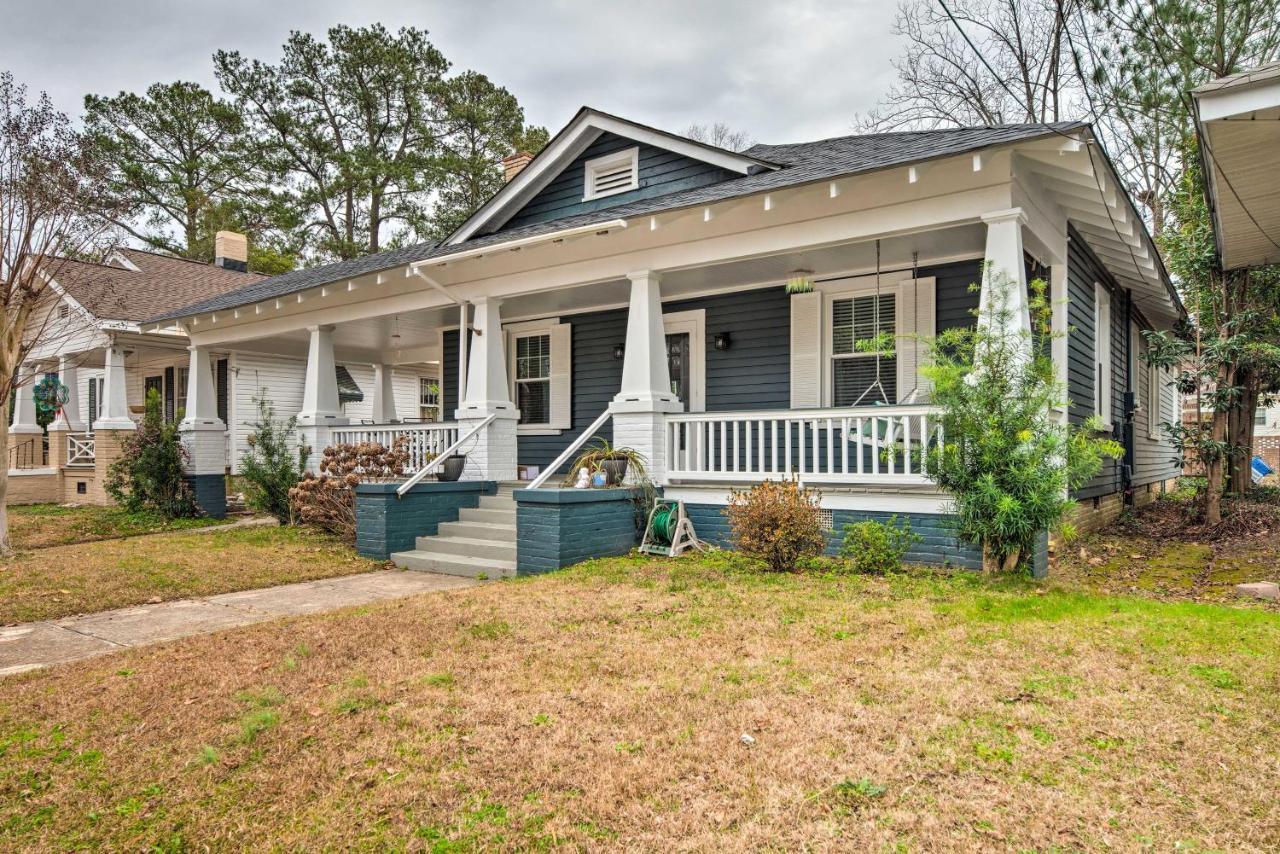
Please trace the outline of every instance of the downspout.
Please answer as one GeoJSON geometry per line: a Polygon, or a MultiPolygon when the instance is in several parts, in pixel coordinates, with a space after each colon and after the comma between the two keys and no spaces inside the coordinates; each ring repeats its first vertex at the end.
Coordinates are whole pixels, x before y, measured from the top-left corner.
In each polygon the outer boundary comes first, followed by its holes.
{"type": "MultiPolygon", "coordinates": [[[[468,350],[468,303],[458,299],[444,286],[423,272],[420,267],[410,267],[409,273],[419,278],[443,295],[459,307],[459,361],[457,406],[460,407],[466,395],[468,350]]],[[[441,367],[443,370],[443,353],[441,353],[441,367]]],[[[443,395],[440,403],[443,410],[443,395]]]]}
{"type": "Polygon", "coordinates": [[[1132,312],[1133,300],[1131,288],[1125,290],[1125,324],[1124,328],[1126,379],[1126,389],[1123,396],[1123,408],[1122,441],[1124,449],[1124,460],[1121,466],[1121,483],[1124,502],[1129,505],[1134,504],[1133,481],[1135,458],[1135,431],[1134,418],[1137,406],[1134,377],[1137,373],[1135,363],[1132,336],[1132,312]]]}

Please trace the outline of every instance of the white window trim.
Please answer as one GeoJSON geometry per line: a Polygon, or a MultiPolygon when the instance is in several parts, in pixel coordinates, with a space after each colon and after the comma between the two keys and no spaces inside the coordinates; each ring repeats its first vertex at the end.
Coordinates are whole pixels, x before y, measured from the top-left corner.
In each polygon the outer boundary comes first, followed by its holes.
{"type": "MultiPolygon", "coordinates": [[[[513,403],[517,400],[516,393],[516,372],[515,367],[517,338],[539,335],[551,335],[552,328],[560,324],[560,319],[557,317],[504,325],[507,372],[510,399],[513,403]]],[[[517,424],[517,435],[540,436],[557,436],[563,434],[563,430],[551,427],[549,423],[541,424],[517,424]]],[[[547,378],[548,383],[554,370],[554,365],[547,378]]],[[[549,399],[549,415],[551,402],[549,399]]]]}
{"type": "Polygon", "coordinates": [[[1148,438],[1159,439],[1161,434],[1160,423],[1162,414],[1162,404],[1164,376],[1164,372],[1159,366],[1149,363],[1146,367],[1148,374],[1148,399],[1146,403],[1149,411],[1147,421],[1148,438]]]}
{"type": "MultiPolygon", "coordinates": [[[[877,295],[875,275],[818,284],[818,288],[823,294],[822,337],[822,382],[821,399],[823,407],[834,407],[833,332],[834,302],[838,300],[877,295]]],[[[898,287],[901,280],[910,278],[909,270],[905,275],[900,274],[882,275],[880,281],[880,295],[892,295],[895,299],[895,330],[901,321],[901,307],[898,303],[898,287]]]]}
{"type": "Polygon", "coordinates": [[[638,146],[588,160],[584,165],[584,190],[583,201],[589,201],[635,190],[639,188],[638,146]],[[601,192],[594,192],[595,177],[599,172],[610,171],[625,165],[631,168],[631,181],[626,185],[601,192]]]}
{"type": "Polygon", "coordinates": [[[1105,430],[1113,430],[1111,402],[1113,383],[1113,370],[1111,344],[1112,308],[1110,292],[1099,282],[1095,282],[1094,327],[1094,414],[1101,418],[1105,430]]]}
{"type": "Polygon", "coordinates": [[[663,313],[664,335],[688,334],[690,342],[690,400],[686,402],[688,412],[704,412],[706,404],[706,313],[704,309],[663,313]]]}

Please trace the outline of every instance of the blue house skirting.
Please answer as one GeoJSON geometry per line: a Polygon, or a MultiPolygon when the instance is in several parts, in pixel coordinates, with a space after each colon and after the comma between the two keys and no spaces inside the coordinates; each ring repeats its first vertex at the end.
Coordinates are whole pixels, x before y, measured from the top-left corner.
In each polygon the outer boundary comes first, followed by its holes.
{"type": "Polygon", "coordinates": [[[204,514],[212,518],[220,519],[226,517],[226,484],[225,475],[221,474],[186,475],[186,480],[192,490],[196,503],[204,514]]]}
{"type": "Polygon", "coordinates": [[[363,483],[356,486],[356,550],[360,555],[384,561],[393,553],[415,549],[417,537],[436,536],[440,522],[458,521],[460,509],[478,507],[480,496],[496,494],[497,484],[493,481],[424,482],[416,485],[400,499],[396,496],[399,483],[363,483]]]}
{"type": "Polygon", "coordinates": [[[560,489],[518,490],[513,493],[517,504],[517,573],[521,575],[555,570],[592,558],[626,554],[638,544],[634,497],[636,493],[633,489],[617,488],[613,489],[560,489]]]}

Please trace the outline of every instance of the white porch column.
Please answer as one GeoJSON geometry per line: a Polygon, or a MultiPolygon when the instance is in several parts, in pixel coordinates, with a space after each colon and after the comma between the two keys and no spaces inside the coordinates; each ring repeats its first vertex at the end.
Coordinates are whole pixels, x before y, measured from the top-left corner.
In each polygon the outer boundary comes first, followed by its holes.
{"type": "Polygon", "coordinates": [[[48,428],[52,432],[80,432],[84,430],[84,425],[80,418],[78,367],[76,361],[76,354],[64,354],[59,357],[58,381],[67,388],[67,400],[61,407],[57,416],[48,428]]]}
{"type": "Polygon", "coordinates": [[[1027,294],[1026,263],[1023,247],[1022,230],[1026,218],[1020,207],[991,213],[981,217],[987,226],[984,275],[981,288],[978,324],[983,327],[999,321],[1003,328],[999,334],[1017,336],[1023,340],[1029,357],[1031,324],[1027,294]],[[991,312],[1002,307],[995,301],[994,286],[1001,282],[1010,289],[1004,307],[1010,316],[1003,319],[992,317],[991,312]]]}
{"type": "Polygon", "coordinates": [[[133,430],[137,427],[128,414],[127,393],[127,385],[124,347],[112,341],[105,350],[101,416],[92,425],[94,430],[133,430]]]}
{"type": "Polygon", "coordinates": [[[218,417],[215,385],[208,351],[205,347],[193,346],[187,348],[190,354],[185,414],[179,426],[182,443],[189,454],[185,469],[199,505],[210,516],[221,518],[226,511],[224,478],[227,464],[223,421],[218,417]]]}
{"type": "Polygon", "coordinates": [[[302,408],[297,417],[302,441],[312,449],[307,464],[308,471],[317,471],[322,452],[330,443],[330,428],[348,424],[348,419],[341,413],[332,338],[333,326],[308,326],[310,337],[302,408]]]}
{"type": "Polygon", "coordinates": [[[25,363],[20,366],[17,376],[17,381],[12,393],[15,397],[13,418],[10,427],[10,434],[42,434],[43,430],[37,422],[37,416],[34,393],[38,370],[35,364],[25,363]]]}
{"type": "Polygon", "coordinates": [[[650,477],[659,485],[664,481],[666,468],[666,442],[665,413],[680,411],[681,405],[671,389],[661,305],[660,273],[648,270],[630,273],[631,287],[621,389],[611,403],[614,446],[632,448],[644,456],[650,477]]]}
{"type": "Polygon", "coordinates": [[[459,355],[459,366],[457,399],[459,407],[462,401],[466,399],[467,393],[467,373],[469,368],[468,351],[469,341],[468,328],[468,303],[464,301],[459,303],[459,314],[460,318],[458,351],[459,355]]]}
{"type": "Polygon", "coordinates": [[[394,394],[392,366],[376,363],[373,367],[374,375],[374,382],[371,417],[375,424],[384,424],[393,422],[398,419],[394,394]]]}
{"type": "MultiPolygon", "coordinates": [[[[462,478],[501,481],[515,479],[517,472],[517,441],[516,430],[519,414],[511,400],[507,376],[505,338],[501,324],[500,301],[482,296],[474,301],[475,310],[474,321],[475,338],[470,349],[465,393],[455,414],[460,436],[491,415],[496,418],[461,449],[468,457],[462,478]]],[[[466,329],[462,328],[460,342],[465,339],[466,329]]]]}

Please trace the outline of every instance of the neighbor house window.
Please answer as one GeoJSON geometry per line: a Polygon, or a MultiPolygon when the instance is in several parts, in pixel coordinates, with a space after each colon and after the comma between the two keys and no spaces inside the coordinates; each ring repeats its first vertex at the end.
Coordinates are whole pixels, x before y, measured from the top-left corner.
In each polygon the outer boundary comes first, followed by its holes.
{"type": "Polygon", "coordinates": [[[1105,425],[1111,425],[1111,399],[1112,377],[1111,350],[1111,297],[1109,291],[1099,283],[1095,283],[1095,374],[1094,413],[1101,418],[1105,425]]]}
{"type": "Polygon", "coordinates": [[[584,201],[620,193],[638,188],[638,148],[632,148],[623,151],[595,158],[586,162],[584,180],[584,201]]]}
{"type": "Polygon", "coordinates": [[[515,342],[515,403],[520,412],[519,425],[543,425],[551,423],[551,337],[548,333],[516,337],[515,342]]]}
{"type": "Polygon", "coordinates": [[[832,402],[835,407],[889,403],[897,400],[897,365],[892,342],[896,333],[896,295],[871,295],[836,299],[832,302],[832,348],[831,352],[832,402]]]}
{"type": "Polygon", "coordinates": [[[1260,408],[1255,411],[1255,416],[1254,420],[1255,426],[1266,426],[1267,422],[1267,410],[1263,408],[1260,408]]]}
{"type": "Polygon", "coordinates": [[[434,378],[420,377],[419,384],[420,417],[424,421],[434,421],[439,420],[439,404],[440,389],[438,381],[434,378]]]}

